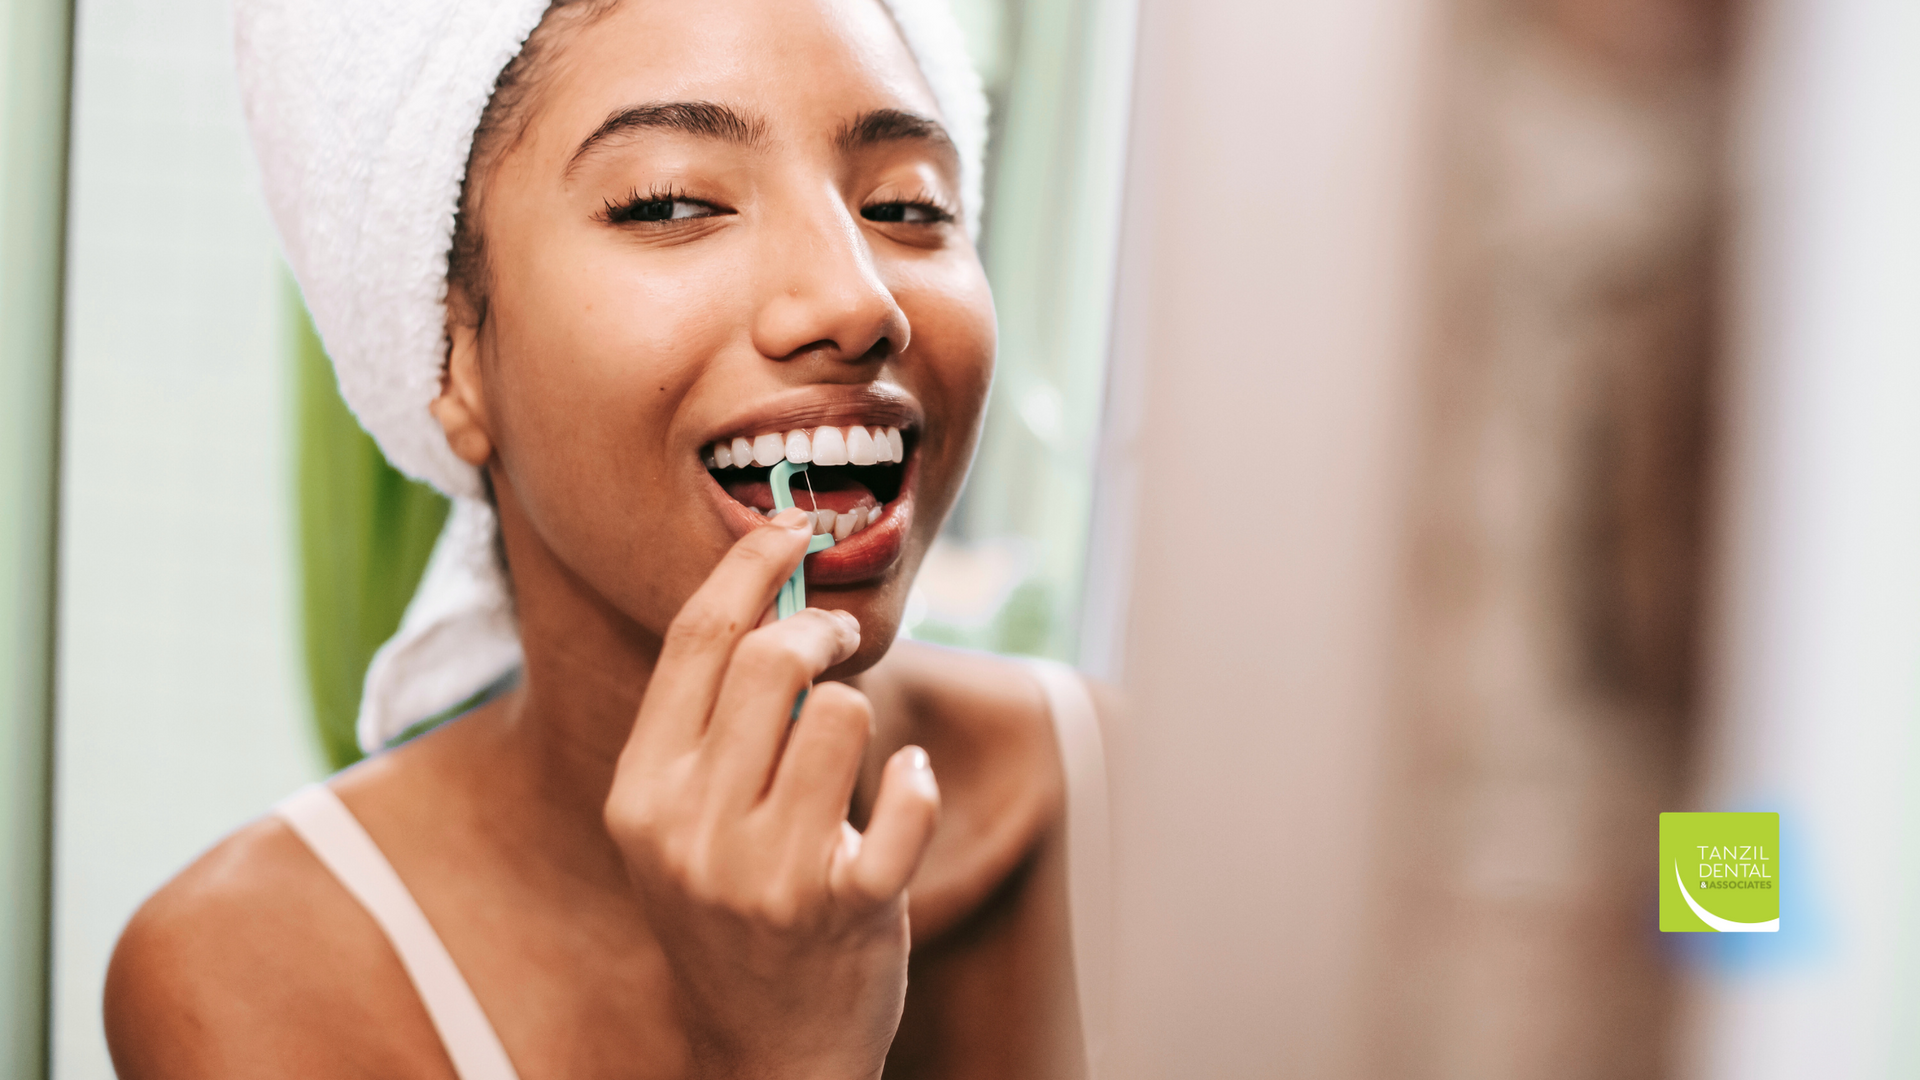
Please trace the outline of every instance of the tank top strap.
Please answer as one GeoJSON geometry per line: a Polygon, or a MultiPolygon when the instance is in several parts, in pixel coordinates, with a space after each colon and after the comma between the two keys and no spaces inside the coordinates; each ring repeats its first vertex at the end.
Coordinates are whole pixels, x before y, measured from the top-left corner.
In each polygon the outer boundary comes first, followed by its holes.
{"type": "Polygon", "coordinates": [[[433,1024],[460,1080],[518,1080],[516,1071],[470,987],[415,900],[380,849],[343,802],[322,782],[302,789],[279,803],[273,811],[302,839],[320,861],[375,920],[397,954],[433,1024]]]}
{"type": "Polygon", "coordinates": [[[1112,915],[1110,832],[1106,762],[1097,713],[1083,678],[1076,671],[1058,662],[1037,660],[1031,665],[1048,702],[1065,776],[1066,798],[1066,862],[1068,897],[1075,978],[1089,1076],[1098,1076],[1106,1039],[1112,915]]]}

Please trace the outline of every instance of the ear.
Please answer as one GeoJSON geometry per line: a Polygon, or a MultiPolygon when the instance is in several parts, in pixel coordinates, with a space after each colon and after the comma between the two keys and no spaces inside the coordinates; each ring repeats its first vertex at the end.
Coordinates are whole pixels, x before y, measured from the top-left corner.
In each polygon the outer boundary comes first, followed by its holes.
{"type": "Polygon", "coordinates": [[[493,445],[479,362],[481,329],[478,308],[464,285],[449,282],[447,303],[447,330],[449,353],[440,396],[430,404],[431,412],[441,424],[451,449],[463,460],[477,467],[484,467],[493,456],[493,445]]]}

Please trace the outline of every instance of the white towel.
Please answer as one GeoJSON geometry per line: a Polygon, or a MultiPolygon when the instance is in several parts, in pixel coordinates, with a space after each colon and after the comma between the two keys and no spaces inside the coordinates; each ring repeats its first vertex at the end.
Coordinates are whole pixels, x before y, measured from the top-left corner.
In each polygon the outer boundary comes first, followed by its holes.
{"type": "MultiPolygon", "coordinates": [[[[396,467],[454,497],[454,509],[398,632],[378,653],[368,671],[357,729],[362,748],[374,753],[408,726],[452,707],[503,677],[522,661],[509,596],[492,554],[493,514],[483,501],[479,473],[452,453],[428,406],[438,393],[445,356],[446,271],[458,197],[470,144],[496,79],[543,17],[549,0],[235,0],[236,54],[242,96],[271,211],[287,257],[337,374],[344,399],[396,467]]],[[[977,232],[987,103],[946,0],[883,0],[920,66],[962,156],[962,205],[969,230],[977,232]]]]}

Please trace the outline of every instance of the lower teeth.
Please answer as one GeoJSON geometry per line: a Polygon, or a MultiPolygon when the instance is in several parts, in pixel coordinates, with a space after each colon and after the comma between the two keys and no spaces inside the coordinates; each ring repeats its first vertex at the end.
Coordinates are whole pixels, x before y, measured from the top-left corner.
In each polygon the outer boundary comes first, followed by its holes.
{"type": "MultiPolygon", "coordinates": [[[[873,524],[883,511],[883,506],[862,504],[849,511],[839,512],[828,509],[807,512],[811,520],[812,532],[816,534],[831,534],[838,540],[844,540],[873,524]]],[[[759,511],[764,517],[771,518],[778,512],[769,508],[759,511]]]]}

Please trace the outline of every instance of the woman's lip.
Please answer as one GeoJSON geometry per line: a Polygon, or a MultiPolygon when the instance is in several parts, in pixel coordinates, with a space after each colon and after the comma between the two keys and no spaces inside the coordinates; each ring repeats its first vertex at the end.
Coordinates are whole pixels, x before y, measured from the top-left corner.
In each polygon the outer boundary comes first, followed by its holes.
{"type": "MultiPolygon", "coordinates": [[[[806,559],[806,578],[809,584],[843,585],[861,582],[880,576],[900,558],[912,525],[913,491],[917,477],[918,454],[910,455],[897,497],[883,506],[881,516],[857,533],[806,559]]],[[[722,519],[736,540],[766,523],[761,513],[734,500],[708,472],[710,496],[718,501],[722,519]]]]}
{"type": "Polygon", "coordinates": [[[806,579],[811,585],[844,585],[865,581],[879,576],[897,561],[903,551],[911,522],[912,500],[904,490],[900,497],[884,506],[882,516],[851,536],[806,559],[806,579]]]}

